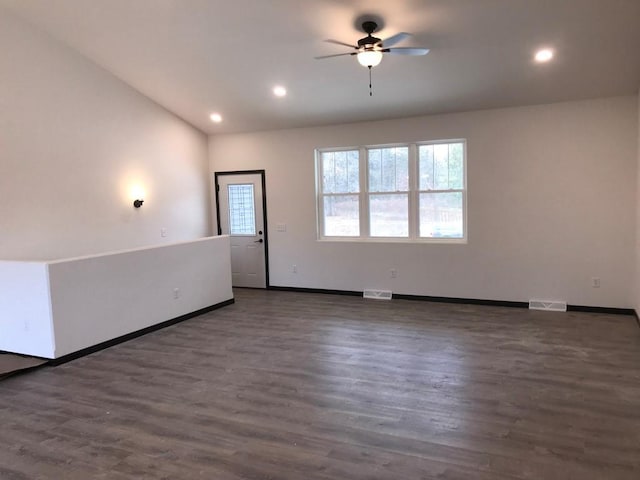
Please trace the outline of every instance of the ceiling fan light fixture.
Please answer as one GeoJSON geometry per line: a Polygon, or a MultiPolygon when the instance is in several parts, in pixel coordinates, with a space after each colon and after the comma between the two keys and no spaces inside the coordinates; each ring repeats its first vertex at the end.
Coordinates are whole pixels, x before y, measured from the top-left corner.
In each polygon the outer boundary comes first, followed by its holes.
{"type": "Polygon", "coordinates": [[[544,48],[539,50],[535,53],[535,54],[534,58],[537,63],[545,63],[553,59],[554,55],[554,51],[552,49],[548,48],[544,48]]]}
{"type": "Polygon", "coordinates": [[[280,85],[278,85],[273,88],[273,94],[277,97],[284,97],[287,95],[287,91],[286,88],[280,85]]]}
{"type": "Polygon", "coordinates": [[[380,64],[383,55],[382,51],[371,49],[360,50],[357,55],[357,59],[360,64],[365,67],[374,67],[380,64]]]}

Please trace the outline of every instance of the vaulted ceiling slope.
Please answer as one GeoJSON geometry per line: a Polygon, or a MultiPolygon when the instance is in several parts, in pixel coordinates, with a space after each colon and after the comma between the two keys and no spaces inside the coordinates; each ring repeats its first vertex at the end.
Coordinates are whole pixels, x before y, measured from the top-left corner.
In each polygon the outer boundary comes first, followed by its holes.
{"type": "Polygon", "coordinates": [[[0,5],[95,62],[152,99],[207,133],[250,131],[320,125],[620,95],[636,94],[640,85],[640,1],[636,0],[304,0],[0,0],[0,5]],[[344,52],[346,48],[323,41],[330,38],[352,43],[364,36],[355,23],[365,14],[384,20],[378,36],[384,38],[399,32],[409,32],[414,35],[397,46],[425,46],[432,51],[423,57],[387,56],[373,71],[373,97],[368,96],[368,72],[351,55],[317,61],[314,57],[344,52]],[[557,54],[551,62],[540,66],[532,61],[534,51],[541,46],[551,46],[557,54]],[[271,91],[276,83],[287,87],[288,96],[277,99],[271,91]],[[214,111],[223,115],[223,122],[214,125],[208,117],[214,111]]]}

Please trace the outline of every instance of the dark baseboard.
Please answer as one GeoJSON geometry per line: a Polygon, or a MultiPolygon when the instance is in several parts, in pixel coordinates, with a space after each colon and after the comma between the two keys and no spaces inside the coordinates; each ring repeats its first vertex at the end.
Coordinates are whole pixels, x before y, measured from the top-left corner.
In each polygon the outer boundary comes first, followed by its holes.
{"type": "Polygon", "coordinates": [[[236,299],[232,298],[211,306],[171,319],[121,336],[80,350],[49,361],[48,365],[56,366],[70,361],[96,352],[141,336],[163,328],[173,325],[234,303],[236,299]]]}
{"type": "MultiPolygon", "coordinates": [[[[397,299],[417,301],[423,301],[458,304],[465,304],[519,308],[528,308],[529,303],[525,301],[511,301],[480,299],[449,297],[425,296],[419,295],[397,294],[393,293],[392,298],[397,299]]],[[[570,311],[622,315],[635,315],[640,327],[640,320],[634,309],[606,307],[599,307],[575,305],[568,305],[566,310],[570,311]]],[[[351,291],[293,287],[279,286],[269,286],[268,290],[289,291],[293,292],[314,293],[355,296],[363,296],[363,291],[351,291]]]]}
{"type": "Polygon", "coordinates": [[[337,295],[354,296],[362,296],[364,292],[360,291],[336,290],[325,289],[309,288],[292,287],[282,286],[269,286],[268,290],[284,291],[304,293],[316,293],[337,295]]]}
{"type": "Polygon", "coordinates": [[[637,311],[634,308],[633,313],[634,317],[635,315],[636,323],[637,323],[639,328],[640,328],[640,318],[637,311]]]}
{"type": "MultiPolygon", "coordinates": [[[[392,298],[395,299],[438,302],[444,303],[471,304],[493,306],[502,306],[520,308],[528,308],[528,302],[502,301],[478,299],[428,296],[397,294],[393,293],[392,298]]],[[[268,290],[286,291],[295,292],[329,294],[336,295],[359,296],[363,296],[363,291],[339,290],[278,286],[270,286],[268,290]]]]}
{"type": "Polygon", "coordinates": [[[593,313],[609,314],[622,315],[634,315],[634,309],[623,308],[605,307],[582,306],[578,305],[568,305],[567,308],[568,311],[584,312],[593,313]]]}
{"type": "Polygon", "coordinates": [[[528,302],[508,301],[495,300],[466,298],[446,297],[397,294],[393,294],[393,299],[397,299],[417,301],[424,301],[444,303],[481,305],[488,306],[495,306],[515,308],[528,308],[528,302]]]}
{"type": "MultiPolygon", "coordinates": [[[[412,300],[419,300],[436,302],[468,304],[493,306],[497,306],[519,308],[529,308],[528,302],[475,299],[447,297],[416,296],[412,295],[393,294],[393,298],[412,300]]],[[[605,314],[626,315],[634,315],[634,309],[607,307],[601,307],[574,305],[567,305],[567,311],[585,312],[605,314]]]]}

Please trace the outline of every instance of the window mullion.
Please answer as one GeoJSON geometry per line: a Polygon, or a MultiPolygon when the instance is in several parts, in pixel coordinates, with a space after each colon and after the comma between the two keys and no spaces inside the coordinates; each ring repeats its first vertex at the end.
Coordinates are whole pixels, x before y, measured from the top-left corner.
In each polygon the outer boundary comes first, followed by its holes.
{"type": "Polygon", "coordinates": [[[360,238],[370,238],[369,206],[368,189],[368,161],[367,150],[364,146],[359,149],[359,174],[360,190],[359,194],[360,202],[360,211],[359,209],[360,216],[359,220],[360,224],[360,238]]]}
{"type": "Polygon", "coordinates": [[[317,231],[318,238],[323,238],[325,235],[325,224],[324,201],[324,193],[322,172],[324,167],[322,157],[320,152],[316,151],[315,157],[316,169],[316,182],[317,186],[316,205],[318,221],[317,224],[318,233],[317,231]]]}
{"type": "Polygon", "coordinates": [[[419,234],[419,209],[418,186],[419,188],[418,175],[417,148],[416,144],[409,144],[408,157],[409,163],[408,167],[409,177],[408,182],[409,190],[408,194],[409,208],[409,223],[408,227],[409,239],[416,239],[419,234]]]}

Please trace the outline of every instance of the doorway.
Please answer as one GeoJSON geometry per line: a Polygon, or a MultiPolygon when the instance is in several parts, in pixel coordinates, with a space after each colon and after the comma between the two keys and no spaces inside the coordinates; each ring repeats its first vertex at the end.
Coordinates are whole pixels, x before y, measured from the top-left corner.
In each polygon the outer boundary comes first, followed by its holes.
{"type": "Polygon", "coordinates": [[[219,235],[229,235],[231,247],[232,286],[236,287],[267,288],[269,284],[268,273],[268,245],[266,212],[265,170],[254,170],[250,171],[215,172],[216,213],[219,235]]]}

